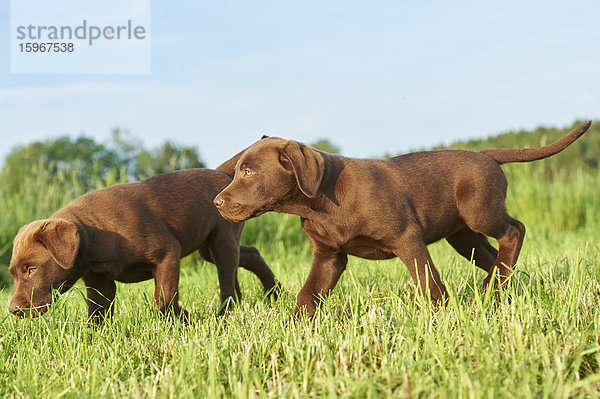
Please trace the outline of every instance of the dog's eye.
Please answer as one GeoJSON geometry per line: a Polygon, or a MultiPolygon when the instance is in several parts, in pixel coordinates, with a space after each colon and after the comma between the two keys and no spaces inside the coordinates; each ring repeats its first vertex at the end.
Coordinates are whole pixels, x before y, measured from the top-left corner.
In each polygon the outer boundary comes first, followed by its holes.
{"type": "Polygon", "coordinates": [[[29,267],[27,270],[27,275],[29,276],[33,274],[37,269],[36,267],[29,267]]]}
{"type": "Polygon", "coordinates": [[[252,175],[254,172],[248,169],[247,170],[246,168],[244,172],[246,176],[252,175]]]}

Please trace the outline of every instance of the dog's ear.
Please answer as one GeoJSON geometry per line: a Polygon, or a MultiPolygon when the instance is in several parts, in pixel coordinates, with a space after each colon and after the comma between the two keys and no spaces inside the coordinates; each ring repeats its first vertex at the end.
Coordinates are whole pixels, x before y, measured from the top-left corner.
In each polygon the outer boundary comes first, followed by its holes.
{"type": "Polygon", "coordinates": [[[267,135],[263,135],[261,138],[261,140],[267,138],[269,138],[269,136],[267,135]]]}
{"type": "Polygon", "coordinates": [[[64,269],[69,269],[73,267],[80,247],[80,241],[79,232],[76,225],[68,221],[60,219],[49,220],[41,225],[35,237],[51,254],[54,260],[64,269]]]}
{"type": "Polygon", "coordinates": [[[288,144],[286,144],[280,154],[280,160],[284,167],[290,167],[294,172],[298,186],[305,195],[310,198],[314,198],[316,195],[323,179],[324,173],[324,159],[322,155],[310,147],[291,140],[288,144]]]}
{"type": "Polygon", "coordinates": [[[244,148],[244,150],[240,152],[234,156],[230,159],[226,161],[216,168],[216,170],[226,174],[231,177],[233,178],[235,174],[235,168],[237,163],[239,159],[243,154],[246,150],[244,148]]]}

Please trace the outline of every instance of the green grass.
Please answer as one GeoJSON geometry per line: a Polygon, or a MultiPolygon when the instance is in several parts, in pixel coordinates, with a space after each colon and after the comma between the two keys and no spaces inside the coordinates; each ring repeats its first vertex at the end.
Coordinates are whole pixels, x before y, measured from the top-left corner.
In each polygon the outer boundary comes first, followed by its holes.
{"type": "MultiPolygon", "coordinates": [[[[20,320],[6,314],[0,325],[0,396],[25,397],[204,397],[223,396],[248,397],[380,397],[588,397],[600,394],[600,310],[600,249],[596,244],[582,240],[565,250],[528,242],[509,289],[498,298],[482,295],[479,288],[484,274],[468,262],[459,258],[444,244],[432,245],[432,253],[452,297],[448,307],[437,311],[416,294],[405,267],[398,261],[371,262],[353,258],[334,292],[312,321],[291,319],[295,296],[307,275],[309,256],[270,253],[268,261],[287,290],[274,305],[263,298],[257,279],[245,270],[240,272],[244,297],[238,308],[224,318],[215,317],[219,296],[215,266],[197,262],[182,270],[182,301],[194,319],[190,326],[160,318],[152,300],[152,283],[119,284],[115,318],[98,330],[87,328],[84,296],[79,288],[61,297],[49,314],[40,318],[20,320]]],[[[6,304],[10,293],[6,289],[0,293],[0,302],[6,304]]]]}
{"type": "MultiPolygon", "coordinates": [[[[191,312],[191,325],[166,320],[157,314],[151,282],[118,285],[116,316],[99,329],[87,328],[85,299],[81,285],[59,298],[49,313],[40,318],[19,320],[6,311],[11,288],[0,290],[0,397],[352,397],[422,397],[431,398],[594,397],[600,395],[600,201],[598,169],[560,170],[544,175],[528,164],[505,167],[509,180],[508,211],[526,224],[527,234],[519,262],[508,289],[497,297],[480,293],[484,273],[459,256],[444,241],[430,246],[432,256],[452,297],[448,306],[437,310],[416,293],[408,272],[399,260],[375,262],[351,257],[340,283],[313,320],[295,320],[291,317],[296,295],[308,275],[311,253],[296,216],[269,214],[248,222],[242,240],[259,248],[286,290],[275,304],[263,298],[258,280],[247,271],[239,271],[244,297],[238,307],[225,317],[217,318],[218,287],[215,267],[190,256],[183,261],[181,284],[182,304],[191,312]]],[[[12,237],[21,225],[37,217],[45,217],[78,194],[77,185],[65,175],[59,183],[41,174],[24,183],[20,197],[0,194],[0,262],[7,263],[12,237]]]]}

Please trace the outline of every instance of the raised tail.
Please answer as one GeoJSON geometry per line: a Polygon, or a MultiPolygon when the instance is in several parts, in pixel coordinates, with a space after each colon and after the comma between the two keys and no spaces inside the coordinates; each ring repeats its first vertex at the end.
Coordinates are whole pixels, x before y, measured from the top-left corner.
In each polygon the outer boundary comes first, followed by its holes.
{"type": "Polygon", "coordinates": [[[566,148],[587,131],[592,122],[590,121],[582,124],[558,140],[545,146],[536,148],[510,149],[490,149],[481,151],[481,153],[491,156],[493,158],[500,164],[515,162],[529,162],[549,157],[558,153],[566,148]]]}

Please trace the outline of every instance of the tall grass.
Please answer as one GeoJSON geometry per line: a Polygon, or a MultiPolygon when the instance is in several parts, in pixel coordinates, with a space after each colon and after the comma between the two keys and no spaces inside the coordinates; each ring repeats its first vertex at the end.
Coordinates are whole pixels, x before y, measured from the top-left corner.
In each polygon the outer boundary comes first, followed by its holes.
{"type": "MultiPolygon", "coordinates": [[[[219,301],[216,268],[193,257],[187,260],[182,270],[180,298],[193,317],[190,326],[160,318],[153,302],[153,283],[119,284],[115,318],[98,329],[86,328],[84,291],[81,285],[59,297],[49,314],[37,319],[17,320],[4,310],[0,314],[0,395],[8,397],[376,397],[512,397],[595,397],[600,395],[600,221],[599,172],[595,170],[579,169],[542,173],[533,165],[512,165],[506,168],[509,184],[507,206],[510,214],[526,223],[527,234],[517,269],[506,291],[497,296],[482,294],[480,287],[484,273],[459,256],[443,241],[429,248],[451,295],[449,306],[435,310],[428,301],[417,295],[407,270],[399,260],[375,262],[352,257],[340,283],[312,321],[290,318],[297,293],[306,278],[311,260],[310,249],[297,216],[269,214],[247,222],[242,241],[259,248],[285,289],[274,304],[264,298],[256,278],[246,271],[239,271],[244,299],[229,315],[219,318],[214,315],[219,301]]],[[[0,243],[10,254],[10,242],[21,224],[46,216],[79,194],[76,183],[65,176],[59,181],[48,181],[42,172],[23,181],[23,191],[19,198],[0,198],[0,243]]],[[[10,290],[0,291],[0,304],[5,310],[10,290]]]]}
{"type": "Polygon", "coordinates": [[[583,231],[590,233],[600,232],[600,201],[598,200],[600,176],[600,169],[594,168],[560,169],[552,170],[550,176],[539,173],[535,164],[517,164],[504,166],[509,183],[507,199],[507,206],[509,210],[525,220],[539,232],[544,231],[547,235],[554,232],[583,231]]]}
{"type": "MultiPolygon", "coordinates": [[[[600,169],[582,168],[571,170],[557,169],[550,172],[533,164],[504,165],[509,183],[507,206],[509,213],[534,229],[528,229],[527,237],[542,237],[556,243],[570,234],[588,234],[590,239],[600,237],[600,206],[599,193],[600,169]]],[[[41,166],[23,180],[19,193],[10,193],[0,183],[0,270],[7,268],[12,246],[12,241],[21,226],[34,220],[48,217],[58,209],[84,193],[84,188],[77,180],[76,170],[60,170],[57,175],[52,175],[41,166]]],[[[288,252],[294,256],[310,254],[310,248],[297,216],[269,213],[246,222],[242,239],[243,243],[260,247],[266,252],[283,253],[288,252]]],[[[96,179],[96,189],[120,182],[115,177],[124,174],[113,171],[104,179],[96,179]]]]}
{"type": "MultiPolygon", "coordinates": [[[[479,288],[483,274],[439,245],[432,250],[452,297],[448,308],[436,310],[416,294],[405,267],[398,261],[370,262],[354,258],[331,297],[313,320],[294,321],[289,315],[294,305],[294,297],[306,275],[308,258],[298,257],[292,261],[281,262],[285,254],[270,263],[287,291],[274,305],[264,300],[255,278],[245,271],[240,274],[245,299],[231,314],[218,319],[214,314],[218,302],[216,276],[213,266],[204,264],[182,270],[182,302],[190,310],[193,321],[189,326],[159,318],[152,300],[152,282],[118,286],[116,318],[97,330],[85,327],[85,304],[81,290],[63,296],[47,316],[32,320],[19,320],[7,314],[0,324],[0,395],[19,397],[292,397],[572,397],[590,397],[600,394],[599,348],[600,314],[597,307],[600,290],[599,251],[559,249],[535,256],[525,256],[519,266],[523,272],[516,274],[508,291],[497,298],[482,295],[479,288]]],[[[3,292],[2,303],[9,295],[3,292]]]]}

